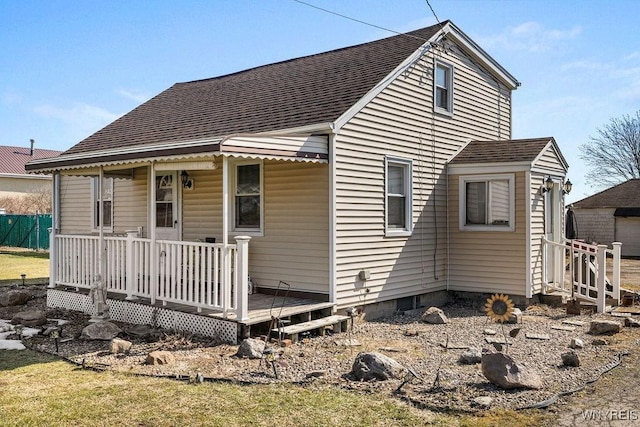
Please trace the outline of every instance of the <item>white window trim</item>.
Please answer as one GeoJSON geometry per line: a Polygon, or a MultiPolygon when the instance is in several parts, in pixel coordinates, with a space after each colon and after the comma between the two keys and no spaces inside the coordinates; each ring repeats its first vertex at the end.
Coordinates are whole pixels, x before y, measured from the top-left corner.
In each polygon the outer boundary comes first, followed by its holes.
{"type": "Polygon", "coordinates": [[[515,231],[515,174],[502,174],[498,175],[485,175],[459,176],[459,229],[462,231],[481,231],[504,232],[510,232],[515,231]],[[466,182],[484,182],[493,180],[507,180],[509,188],[509,225],[476,225],[466,225],[466,182]]]}
{"type": "Polygon", "coordinates": [[[444,115],[453,116],[454,112],[454,106],[453,102],[454,98],[454,67],[452,64],[448,63],[436,59],[434,60],[433,83],[433,107],[435,112],[439,113],[444,115]],[[447,104],[449,108],[446,109],[438,106],[436,102],[437,98],[437,69],[439,66],[447,68],[449,70],[447,82],[448,86],[447,99],[447,104]]]}
{"type": "Polygon", "coordinates": [[[413,169],[412,160],[403,158],[393,157],[385,157],[384,193],[384,200],[385,210],[384,214],[385,234],[386,237],[396,237],[411,236],[413,229],[413,200],[412,196],[413,178],[413,169]],[[389,228],[388,223],[388,169],[390,165],[402,167],[404,171],[405,199],[405,221],[406,227],[403,229],[389,228]]]}
{"type": "MultiPolygon", "coordinates": [[[[91,225],[92,231],[96,232],[99,231],[99,226],[96,222],[96,204],[99,200],[96,200],[96,188],[97,180],[100,178],[96,176],[92,176],[90,179],[91,205],[90,213],[91,217],[91,225]]],[[[111,225],[103,227],[103,231],[111,232],[113,231],[114,213],[114,199],[115,187],[114,189],[115,182],[114,178],[110,177],[104,177],[104,181],[110,180],[112,192],[110,202],[111,200],[111,225]]]]}
{"type": "Polygon", "coordinates": [[[229,181],[230,189],[229,194],[231,198],[230,205],[230,235],[247,235],[255,237],[264,237],[264,169],[262,160],[247,160],[245,161],[230,162],[231,178],[229,181]],[[260,224],[259,229],[251,228],[239,228],[235,227],[236,221],[236,208],[235,201],[237,185],[237,167],[245,165],[257,165],[260,167],[260,224]]]}

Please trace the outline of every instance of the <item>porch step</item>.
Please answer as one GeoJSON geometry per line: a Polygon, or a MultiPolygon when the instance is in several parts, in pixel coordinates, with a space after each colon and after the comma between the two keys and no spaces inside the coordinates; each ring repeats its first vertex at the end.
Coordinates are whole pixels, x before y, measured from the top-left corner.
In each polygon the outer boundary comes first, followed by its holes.
{"type": "MultiPolygon", "coordinates": [[[[286,336],[289,336],[293,343],[298,342],[298,335],[303,332],[314,330],[319,330],[320,334],[324,335],[325,328],[332,325],[334,332],[341,332],[347,328],[347,322],[350,316],[340,315],[333,315],[331,316],[325,317],[301,323],[299,323],[283,327],[281,330],[286,336]]],[[[279,332],[279,328],[275,328],[270,331],[277,333],[279,332]]]]}

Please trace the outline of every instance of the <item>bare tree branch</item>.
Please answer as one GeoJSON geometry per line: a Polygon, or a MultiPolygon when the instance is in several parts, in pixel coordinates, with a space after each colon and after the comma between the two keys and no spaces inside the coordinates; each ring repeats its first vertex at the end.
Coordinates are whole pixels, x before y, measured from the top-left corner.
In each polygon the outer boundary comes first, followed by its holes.
{"type": "Polygon", "coordinates": [[[640,178],[640,109],[633,116],[627,115],[611,119],[609,123],[598,129],[595,136],[591,136],[588,141],[580,146],[580,157],[586,164],[589,169],[585,177],[596,186],[610,186],[621,183],[633,178],[640,178]]]}

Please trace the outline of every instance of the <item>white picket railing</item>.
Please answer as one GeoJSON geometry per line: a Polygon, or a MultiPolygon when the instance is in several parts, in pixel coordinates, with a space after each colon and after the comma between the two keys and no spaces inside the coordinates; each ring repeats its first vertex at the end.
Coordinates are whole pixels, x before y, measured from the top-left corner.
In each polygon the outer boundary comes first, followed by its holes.
{"type": "Polygon", "coordinates": [[[551,277],[547,276],[545,283],[546,288],[561,292],[566,295],[570,294],[573,287],[573,295],[578,298],[596,303],[598,313],[604,312],[607,297],[620,301],[620,269],[621,243],[615,241],[610,249],[605,245],[595,245],[576,240],[570,240],[566,239],[562,242],[555,242],[544,239],[545,260],[552,263],[551,277]],[[608,270],[607,257],[612,257],[612,267],[608,270]]]}
{"type": "MultiPolygon", "coordinates": [[[[126,294],[126,299],[147,298],[152,302],[175,303],[196,307],[199,312],[204,309],[235,313],[238,320],[248,320],[248,237],[236,237],[237,244],[230,245],[196,242],[158,240],[153,251],[151,240],[137,237],[137,232],[128,232],[126,237],[105,236],[105,250],[103,282],[108,292],[126,294]]],[[[52,267],[51,276],[53,284],[89,289],[95,284],[100,268],[99,237],[83,235],[54,235],[51,244],[52,267]]]]}

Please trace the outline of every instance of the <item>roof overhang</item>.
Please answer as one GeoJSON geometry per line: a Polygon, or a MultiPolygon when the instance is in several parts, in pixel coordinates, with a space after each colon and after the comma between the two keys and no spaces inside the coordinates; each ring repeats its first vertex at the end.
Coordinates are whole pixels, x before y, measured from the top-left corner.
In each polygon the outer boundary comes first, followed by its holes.
{"type": "Polygon", "coordinates": [[[51,175],[43,174],[22,174],[4,173],[0,173],[0,178],[22,179],[33,180],[51,180],[51,175]]]}
{"type": "Polygon", "coordinates": [[[624,208],[616,208],[614,212],[614,217],[640,217],[640,207],[628,207],[624,208]]]}
{"type": "Polygon", "coordinates": [[[210,160],[217,156],[224,156],[323,163],[328,162],[328,137],[324,135],[309,135],[251,134],[249,135],[232,135],[222,138],[215,138],[193,141],[147,145],[134,147],[66,155],[62,154],[58,157],[31,161],[24,168],[30,173],[72,172],[91,175],[95,169],[101,167],[108,171],[147,166],[152,163],[171,163],[176,169],[189,169],[189,165],[196,169],[194,162],[198,162],[210,160]]]}

